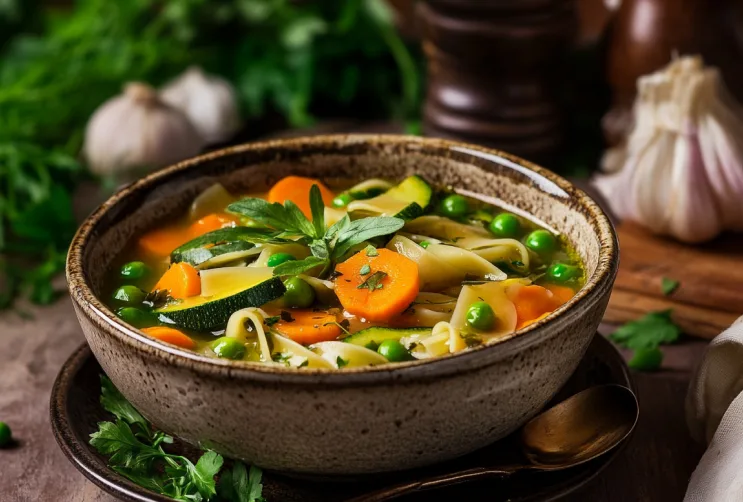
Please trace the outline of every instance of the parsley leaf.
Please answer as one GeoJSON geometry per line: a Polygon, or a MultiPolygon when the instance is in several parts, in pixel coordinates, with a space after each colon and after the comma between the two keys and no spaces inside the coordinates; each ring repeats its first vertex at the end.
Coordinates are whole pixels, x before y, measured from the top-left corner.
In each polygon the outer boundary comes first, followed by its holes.
{"type": "Polygon", "coordinates": [[[101,375],[101,394],[100,401],[103,408],[125,422],[133,425],[135,424],[140,426],[143,432],[149,432],[149,424],[145,418],[129,403],[113,384],[108,377],[101,375]]]}
{"type": "MultiPolygon", "coordinates": [[[[215,479],[224,464],[223,457],[213,451],[205,451],[195,464],[188,458],[166,452],[161,445],[173,443],[173,438],[160,431],[150,432],[151,426],[141,414],[128,402],[105,376],[101,376],[102,390],[101,401],[105,409],[118,417],[116,422],[100,422],[98,430],[91,435],[90,444],[102,454],[108,456],[108,463],[112,469],[139,485],[155,492],[178,500],[191,501],[210,501],[218,493],[215,479]],[[131,425],[141,428],[142,432],[135,433],[131,425]]],[[[261,470],[252,466],[248,476],[244,464],[234,463],[233,470],[222,473],[220,481],[220,496],[229,501],[265,502],[262,497],[261,470]],[[230,490],[224,490],[225,483],[230,490]]]]}
{"type": "Polygon", "coordinates": [[[348,365],[350,363],[348,362],[350,361],[346,360],[340,356],[337,356],[336,361],[337,367],[340,369],[348,365]]]}
{"type": "Polygon", "coordinates": [[[349,226],[351,222],[349,215],[346,214],[328,229],[325,235],[325,240],[330,241],[349,226]]]}
{"type": "Polygon", "coordinates": [[[328,259],[324,259],[313,256],[309,256],[302,260],[296,260],[285,262],[273,268],[273,276],[297,275],[321,265],[325,266],[329,263],[328,259]]]}
{"type": "Polygon", "coordinates": [[[663,359],[663,353],[657,346],[652,348],[648,348],[636,350],[628,363],[628,367],[641,371],[651,371],[659,368],[663,359]]]}
{"type": "Polygon", "coordinates": [[[374,246],[370,245],[368,245],[365,249],[365,254],[369,257],[375,257],[379,255],[378,251],[377,250],[374,246]]]}
{"type": "Polygon", "coordinates": [[[228,211],[251,219],[282,232],[281,236],[299,235],[304,236],[314,236],[315,231],[314,227],[307,219],[299,208],[292,201],[286,201],[284,205],[277,203],[270,203],[266,200],[255,198],[245,198],[231,204],[227,207],[228,211]]]}
{"type": "Polygon", "coordinates": [[[360,275],[366,275],[370,273],[371,272],[371,268],[369,264],[364,264],[359,271],[360,275]]]}
{"type": "Polygon", "coordinates": [[[212,496],[216,494],[216,484],[214,478],[221,468],[224,462],[222,457],[214,451],[208,451],[199,458],[195,466],[190,461],[186,463],[187,469],[198,492],[207,500],[212,496]]]}
{"type": "Polygon", "coordinates": [[[314,227],[314,237],[318,239],[323,238],[326,232],[324,215],[325,207],[319,187],[315,184],[313,184],[310,190],[310,205],[312,217],[312,223],[314,227]]]}
{"type": "Polygon", "coordinates": [[[671,309],[666,311],[652,312],[637,320],[628,323],[622,326],[610,335],[611,340],[620,345],[626,348],[636,350],[657,348],[660,344],[668,344],[676,342],[680,338],[681,330],[671,321],[671,309]]]}
{"type": "Polygon", "coordinates": [[[387,273],[381,271],[377,271],[370,276],[361,284],[356,289],[368,289],[372,291],[383,288],[382,280],[387,277],[387,273]]]}
{"type": "Polygon", "coordinates": [[[369,217],[353,221],[345,228],[339,232],[332,253],[333,260],[339,260],[353,247],[375,237],[387,235],[395,233],[403,227],[405,222],[402,219],[393,217],[369,217]]]}
{"type": "Polygon", "coordinates": [[[268,317],[264,319],[264,325],[265,323],[268,327],[272,326],[281,320],[281,316],[271,316],[273,317],[268,317]]]}
{"type": "Polygon", "coordinates": [[[661,282],[661,289],[664,296],[668,296],[672,294],[679,286],[680,282],[666,277],[662,277],[661,282]]]}

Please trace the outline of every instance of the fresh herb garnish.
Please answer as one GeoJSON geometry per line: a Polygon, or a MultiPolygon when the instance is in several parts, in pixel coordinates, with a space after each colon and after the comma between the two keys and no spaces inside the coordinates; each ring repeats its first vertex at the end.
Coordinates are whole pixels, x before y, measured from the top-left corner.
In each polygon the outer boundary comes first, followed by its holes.
{"type": "Polygon", "coordinates": [[[169,291],[166,289],[158,289],[148,293],[144,298],[143,303],[152,308],[160,308],[166,305],[171,299],[169,295],[169,291]]]}
{"type": "Polygon", "coordinates": [[[663,352],[657,347],[652,347],[654,348],[640,349],[635,351],[632,357],[628,362],[628,367],[641,371],[652,371],[659,368],[663,359],[663,352]]]}
{"type": "Polygon", "coordinates": [[[281,320],[281,316],[272,316],[264,319],[264,324],[270,327],[277,323],[281,320]]]}
{"type": "Polygon", "coordinates": [[[360,275],[366,275],[370,273],[371,272],[371,268],[369,264],[364,264],[359,271],[360,275]]]}
{"type": "Polygon", "coordinates": [[[361,284],[356,289],[368,289],[372,291],[383,288],[382,280],[387,277],[387,273],[381,271],[377,271],[370,276],[361,284]]]}
{"type": "Polygon", "coordinates": [[[471,348],[477,346],[481,345],[483,342],[481,337],[474,333],[463,330],[460,332],[460,336],[465,343],[467,347],[471,348]]]}
{"type": "MultiPolygon", "coordinates": [[[[321,277],[337,262],[341,261],[352,248],[373,238],[395,233],[403,227],[404,223],[402,219],[391,217],[372,217],[351,221],[347,215],[326,230],[324,216],[324,206],[318,185],[313,185],[310,191],[310,204],[313,221],[309,221],[299,208],[292,201],[287,201],[282,205],[278,203],[270,203],[262,199],[250,198],[243,199],[228,206],[229,211],[252,219],[273,229],[271,235],[273,239],[298,238],[297,242],[307,244],[312,255],[304,259],[282,263],[273,269],[273,274],[277,276],[294,275],[300,274],[316,267],[322,267],[321,277]]],[[[377,250],[370,246],[375,254],[370,254],[367,247],[367,255],[377,256],[377,250]]]]}
{"type": "Polygon", "coordinates": [[[610,339],[621,346],[635,351],[635,355],[639,358],[636,362],[638,369],[647,370],[659,367],[662,360],[662,354],[659,349],[659,345],[676,343],[681,334],[681,330],[671,319],[672,310],[656,312],[651,312],[641,318],[623,325],[610,335],[610,339]],[[654,368],[649,367],[648,361],[656,361],[657,363],[654,368]],[[637,361],[643,360],[642,365],[637,361]],[[661,355],[659,359],[658,352],[661,355]]]}
{"type": "Polygon", "coordinates": [[[339,369],[344,367],[348,365],[349,363],[349,361],[344,359],[340,356],[337,356],[336,361],[337,366],[339,369]]]}
{"type": "Polygon", "coordinates": [[[662,277],[661,282],[661,289],[664,296],[668,296],[672,294],[679,286],[681,282],[666,277],[662,277]]]}
{"type": "Polygon", "coordinates": [[[281,310],[280,315],[281,319],[285,322],[292,322],[295,320],[292,316],[290,312],[285,310],[281,310]]]}
{"type": "Polygon", "coordinates": [[[338,326],[343,332],[344,334],[344,338],[351,335],[350,330],[349,332],[350,325],[350,321],[347,319],[343,319],[340,323],[336,322],[331,322],[323,324],[323,326],[334,325],[338,326]]]}
{"type": "Polygon", "coordinates": [[[374,246],[370,245],[368,245],[365,249],[365,254],[369,257],[375,257],[379,255],[378,251],[377,250],[374,246]]]}
{"type": "MultiPolygon", "coordinates": [[[[98,423],[98,430],[91,435],[90,444],[102,454],[108,456],[108,464],[118,473],[149,490],[183,501],[213,500],[217,493],[215,477],[220,471],[224,462],[222,456],[213,451],[205,451],[195,464],[188,458],[166,452],[162,445],[172,444],[174,438],[160,431],[153,430],[150,424],[123,396],[107,377],[101,375],[101,405],[116,417],[116,422],[107,421],[98,423]]],[[[242,475],[247,471],[242,463],[236,462],[231,471],[225,471],[221,474],[219,494],[222,498],[231,502],[263,502],[260,468],[251,467],[250,475],[242,475]]]]}

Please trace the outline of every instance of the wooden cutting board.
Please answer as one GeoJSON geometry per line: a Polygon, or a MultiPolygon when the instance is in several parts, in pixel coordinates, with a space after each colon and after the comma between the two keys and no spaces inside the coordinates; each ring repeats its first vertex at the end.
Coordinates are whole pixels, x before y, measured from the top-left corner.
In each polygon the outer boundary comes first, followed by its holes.
{"type": "Polygon", "coordinates": [[[633,223],[622,223],[617,229],[620,246],[620,268],[607,312],[604,321],[620,323],[636,319],[648,312],[669,309],[673,309],[673,318],[686,334],[710,339],[717,335],[743,314],[743,235],[727,234],[709,243],[693,246],[685,245],[666,238],[655,236],[633,223]],[[663,277],[680,282],[679,287],[668,296],[664,296],[661,287],[663,277]]]}

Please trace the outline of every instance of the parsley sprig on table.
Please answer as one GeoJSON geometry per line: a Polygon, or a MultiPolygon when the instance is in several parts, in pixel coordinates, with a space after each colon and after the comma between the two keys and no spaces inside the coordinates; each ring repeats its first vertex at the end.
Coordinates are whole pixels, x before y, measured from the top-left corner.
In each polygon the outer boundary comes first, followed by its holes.
{"type": "Polygon", "coordinates": [[[285,262],[274,268],[274,275],[280,276],[300,274],[316,267],[322,266],[324,275],[336,262],[341,261],[351,249],[373,238],[395,233],[404,226],[404,220],[393,217],[370,217],[351,221],[347,215],[326,229],[322,196],[317,185],[313,185],[310,192],[311,221],[304,215],[297,205],[288,200],[283,205],[279,203],[270,203],[262,199],[254,198],[245,198],[228,206],[228,211],[247,217],[263,225],[275,229],[274,239],[294,238],[298,242],[308,245],[312,255],[302,260],[285,262]]]}
{"type": "Polygon", "coordinates": [[[619,345],[634,351],[634,355],[628,363],[630,367],[640,370],[654,370],[660,367],[663,357],[659,346],[663,344],[671,344],[677,342],[681,334],[681,330],[671,319],[671,310],[656,312],[651,312],[639,319],[626,323],[610,335],[610,339],[619,345]]]}
{"type": "Polygon", "coordinates": [[[90,444],[102,454],[109,456],[109,464],[114,470],[142,487],[178,500],[189,501],[266,502],[262,495],[261,470],[253,466],[248,471],[243,463],[235,462],[231,470],[222,470],[224,459],[214,451],[205,451],[195,464],[186,457],[165,452],[162,445],[173,444],[173,438],[163,432],[153,430],[148,422],[123,396],[107,377],[101,376],[102,393],[100,401],[104,409],[116,416],[116,421],[99,422],[99,430],[91,435],[90,444]],[[216,474],[220,475],[219,484],[215,480],[216,474]]]}

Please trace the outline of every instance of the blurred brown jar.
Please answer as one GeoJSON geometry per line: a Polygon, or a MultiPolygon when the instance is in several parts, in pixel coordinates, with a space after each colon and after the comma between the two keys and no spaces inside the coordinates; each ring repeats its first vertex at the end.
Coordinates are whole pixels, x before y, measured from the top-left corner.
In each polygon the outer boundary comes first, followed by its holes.
{"type": "Polygon", "coordinates": [[[576,32],[576,17],[573,0],[426,0],[419,4],[424,49],[428,60],[428,92],[424,110],[424,128],[426,135],[452,137],[495,147],[538,161],[546,160],[559,149],[564,137],[562,117],[557,98],[559,86],[554,84],[564,76],[559,73],[562,58],[576,32]]]}

